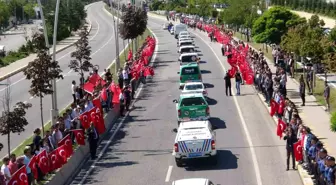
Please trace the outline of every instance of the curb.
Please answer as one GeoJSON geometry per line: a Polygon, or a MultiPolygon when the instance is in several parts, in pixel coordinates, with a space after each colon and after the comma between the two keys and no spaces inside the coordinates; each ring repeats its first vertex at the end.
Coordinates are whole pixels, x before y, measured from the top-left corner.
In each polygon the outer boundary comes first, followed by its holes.
{"type": "MultiPolygon", "coordinates": [[[[0,77],[0,81],[4,80],[21,72],[25,69],[27,68],[28,64],[24,66],[5,75],[0,77]]],[[[65,50],[74,45],[78,40],[77,38],[77,41],[74,42],[56,51],[56,54],[65,50]]],[[[89,24],[88,27],[88,33],[89,31],[89,34],[92,29],[92,24],[89,24]]],[[[36,54],[34,53],[35,54],[30,54],[30,55],[22,59],[19,60],[21,60],[25,59],[30,56],[36,54]]],[[[50,54],[52,55],[53,53],[51,52],[50,54]]],[[[60,40],[59,42],[61,42],[60,40]]],[[[17,62],[16,60],[15,62],[17,62]]]]}

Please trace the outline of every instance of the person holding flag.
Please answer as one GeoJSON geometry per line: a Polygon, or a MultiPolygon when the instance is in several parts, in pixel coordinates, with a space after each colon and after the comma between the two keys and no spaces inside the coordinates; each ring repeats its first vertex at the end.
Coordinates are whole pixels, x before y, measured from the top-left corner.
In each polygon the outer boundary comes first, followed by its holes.
{"type": "Polygon", "coordinates": [[[286,171],[290,170],[289,169],[290,157],[292,157],[292,162],[293,170],[296,170],[295,165],[294,147],[294,143],[298,142],[297,141],[297,139],[296,135],[293,134],[293,132],[292,128],[288,127],[286,131],[286,136],[285,134],[284,140],[286,140],[287,159],[287,166],[286,171]]]}
{"type": "Polygon", "coordinates": [[[94,128],[94,123],[92,122],[91,121],[90,126],[87,131],[88,139],[89,144],[90,148],[91,159],[93,160],[96,159],[96,151],[98,146],[99,136],[99,135],[95,127],[94,128]]]}

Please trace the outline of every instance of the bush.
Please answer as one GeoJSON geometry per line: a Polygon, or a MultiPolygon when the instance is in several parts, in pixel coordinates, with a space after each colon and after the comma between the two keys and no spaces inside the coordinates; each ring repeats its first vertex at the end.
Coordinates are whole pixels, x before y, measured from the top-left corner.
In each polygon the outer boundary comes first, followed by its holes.
{"type": "Polygon", "coordinates": [[[333,112],[330,120],[331,123],[330,128],[332,132],[336,132],[336,112],[333,112]]]}

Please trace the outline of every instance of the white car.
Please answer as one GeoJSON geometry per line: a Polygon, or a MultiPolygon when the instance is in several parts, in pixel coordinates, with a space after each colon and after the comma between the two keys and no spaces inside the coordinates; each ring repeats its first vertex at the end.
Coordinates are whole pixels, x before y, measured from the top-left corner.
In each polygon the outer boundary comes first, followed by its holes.
{"type": "Polygon", "coordinates": [[[194,53],[196,51],[195,46],[191,45],[186,45],[188,46],[183,46],[178,49],[178,53],[180,54],[189,53],[194,53]]]}
{"type": "Polygon", "coordinates": [[[197,53],[185,53],[180,55],[178,60],[180,63],[180,65],[185,65],[191,63],[195,63],[201,58],[199,58],[197,53]]]}
{"type": "Polygon", "coordinates": [[[172,182],[172,185],[216,185],[208,179],[202,178],[191,178],[189,179],[185,179],[177,180],[172,182]]]}
{"type": "Polygon", "coordinates": [[[163,26],[163,30],[167,30],[168,28],[169,23],[164,23],[163,26]]]}
{"type": "Polygon", "coordinates": [[[189,32],[187,31],[181,31],[180,33],[179,31],[178,38],[182,36],[190,36],[189,32]]]}
{"type": "Polygon", "coordinates": [[[194,40],[190,38],[179,38],[177,42],[178,47],[180,45],[178,44],[185,41],[189,41],[193,44],[194,44],[194,40]]]}
{"type": "Polygon", "coordinates": [[[183,94],[187,94],[192,93],[192,94],[197,93],[202,93],[205,98],[209,97],[208,96],[207,90],[206,89],[203,83],[201,82],[187,82],[184,86],[184,87],[182,91],[183,94]]]}
{"type": "Polygon", "coordinates": [[[171,35],[174,35],[174,28],[173,26],[170,30],[171,35]]]}
{"type": "Polygon", "coordinates": [[[207,120],[200,121],[195,121],[181,122],[177,130],[177,134],[175,140],[173,156],[174,156],[177,167],[182,167],[185,161],[192,159],[199,158],[209,158],[211,164],[215,165],[217,162],[216,139],[216,135],[212,128],[211,123],[207,120]]]}
{"type": "Polygon", "coordinates": [[[180,39],[191,39],[193,38],[189,35],[183,35],[178,38],[180,39]]]}
{"type": "Polygon", "coordinates": [[[190,45],[194,45],[193,40],[183,40],[179,42],[178,43],[178,47],[190,45]]]}

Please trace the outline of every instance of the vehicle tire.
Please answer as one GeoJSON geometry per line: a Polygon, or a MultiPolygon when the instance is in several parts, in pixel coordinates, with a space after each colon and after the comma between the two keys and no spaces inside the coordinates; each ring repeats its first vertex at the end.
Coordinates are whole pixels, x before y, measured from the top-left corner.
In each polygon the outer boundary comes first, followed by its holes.
{"type": "Polygon", "coordinates": [[[181,122],[179,121],[177,121],[178,125],[179,128],[181,122]]]}
{"type": "Polygon", "coordinates": [[[176,166],[178,167],[182,167],[183,165],[182,161],[179,159],[175,158],[176,166]]]}
{"type": "Polygon", "coordinates": [[[216,156],[212,156],[210,159],[211,165],[217,165],[218,160],[217,159],[217,154],[216,156]]]}

